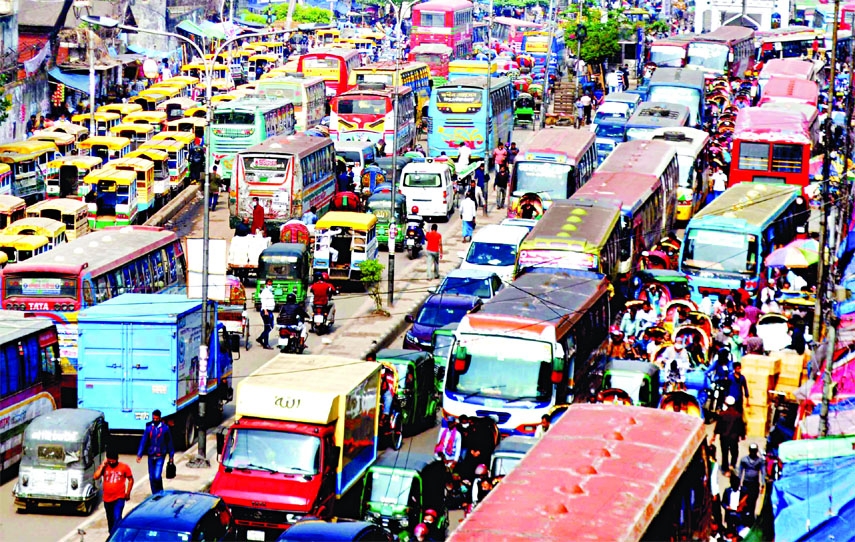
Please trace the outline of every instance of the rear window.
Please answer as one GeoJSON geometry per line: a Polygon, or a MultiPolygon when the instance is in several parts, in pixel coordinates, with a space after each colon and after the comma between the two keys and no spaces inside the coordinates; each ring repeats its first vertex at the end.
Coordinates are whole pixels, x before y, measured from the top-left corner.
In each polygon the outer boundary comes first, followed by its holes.
{"type": "Polygon", "coordinates": [[[441,177],[439,174],[429,173],[405,173],[403,184],[406,187],[439,187],[442,185],[441,181],[441,177]]]}
{"type": "Polygon", "coordinates": [[[140,542],[144,541],[159,542],[189,542],[191,533],[171,531],[166,531],[151,529],[129,528],[118,528],[115,532],[109,539],[114,542],[140,542]]]}

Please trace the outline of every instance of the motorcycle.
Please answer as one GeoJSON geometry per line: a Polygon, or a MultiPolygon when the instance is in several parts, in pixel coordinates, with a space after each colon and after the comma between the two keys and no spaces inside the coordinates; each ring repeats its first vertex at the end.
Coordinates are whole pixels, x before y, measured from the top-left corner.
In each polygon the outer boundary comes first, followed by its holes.
{"type": "Polygon", "coordinates": [[[414,259],[418,257],[419,253],[423,247],[425,237],[424,226],[424,219],[418,214],[418,207],[413,207],[413,214],[408,215],[407,220],[407,227],[405,241],[405,246],[408,253],[409,259],[414,259]]]}
{"type": "Polygon", "coordinates": [[[330,330],[334,324],[335,314],[333,303],[331,302],[325,305],[313,304],[311,330],[318,335],[322,335],[330,331],[330,330]]]}
{"type": "Polygon", "coordinates": [[[281,353],[301,354],[307,346],[303,343],[300,331],[284,323],[281,317],[277,317],[277,322],[279,338],[278,346],[281,353]]]}

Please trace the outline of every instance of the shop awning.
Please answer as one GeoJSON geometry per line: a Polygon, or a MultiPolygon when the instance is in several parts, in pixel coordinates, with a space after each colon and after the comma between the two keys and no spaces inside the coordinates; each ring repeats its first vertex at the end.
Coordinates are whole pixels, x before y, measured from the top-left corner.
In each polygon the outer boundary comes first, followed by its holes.
{"type": "Polygon", "coordinates": [[[206,20],[199,23],[199,26],[208,38],[214,40],[226,40],[226,33],[222,24],[218,23],[214,23],[206,20]]]}
{"type": "Polygon", "coordinates": [[[133,44],[128,44],[126,47],[129,52],[137,54],[147,58],[157,59],[170,58],[178,58],[180,55],[180,50],[176,50],[169,52],[160,51],[141,47],[133,44]]]}
{"type": "Polygon", "coordinates": [[[87,75],[75,74],[64,72],[57,67],[53,67],[48,73],[50,77],[65,85],[88,95],[89,93],[89,76],[87,75]]]}
{"type": "Polygon", "coordinates": [[[177,25],[177,29],[188,33],[197,36],[205,38],[209,38],[209,35],[197,24],[190,20],[183,20],[177,25]]]}

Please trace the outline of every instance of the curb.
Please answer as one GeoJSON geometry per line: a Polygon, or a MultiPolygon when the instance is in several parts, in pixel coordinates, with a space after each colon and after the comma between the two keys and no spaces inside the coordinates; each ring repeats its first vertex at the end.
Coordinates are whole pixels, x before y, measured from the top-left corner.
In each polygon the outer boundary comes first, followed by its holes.
{"type": "Polygon", "coordinates": [[[199,194],[199,186],[192,185],[187,187],[161,209],[149,218],[144,224],[146,226],[161,226],[176,215],[191,201],[199,194]]]}

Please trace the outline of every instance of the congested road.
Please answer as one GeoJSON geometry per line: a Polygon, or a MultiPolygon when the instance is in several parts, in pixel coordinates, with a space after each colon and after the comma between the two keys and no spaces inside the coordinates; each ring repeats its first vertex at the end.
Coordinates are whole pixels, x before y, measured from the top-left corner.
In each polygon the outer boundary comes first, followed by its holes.
{"type": "MultiPolygon", "coordinates": [[[[53,541],[65,538],[79,540],[75,535],[79,526],[88,518],[62,510],[43,508],[36,514],[20,514],[15,511],[12,493],[15,480],[11,479],[0,485],[0,540],[12,540],[20,538],[22,533],[27,533],[27,539],[35,541],[53,541]]],[[[234,384],[241,378],[250,374],[274,356],[279,350],[263,350],[254,340],[262,329],[261,319],[257,311],[250,311],[252,345],[249,350],[242,350],[235,367],[234,384]]],[[[173,229],[182,237],[202,237],[202,205],[196,201],[174,219],[173,229]]],[[[148,485],[146,462],[136,463],[135,456],[138,438],[121,438],[118,443],[121,451],[120,460],[132,468],[136,485],[148,485]]],[[[358,313],[368,300],[366,293],[349,291],[335,298],[337,316],[336,321],[341,324],[358,313]]],[[[432,453],[438,430],[433,429],[407,439],[403,449],[412,453],[432,453]]],[[[234,232],[228,228],[228,211],[223,204],[211,217],[211,237],[230,239],[234,232]]],[[[399,252],[396,258],[396,275],[404,277],[424,268],[424,256],[410,261],[405,254],[399,252]]],[[[323,341],[334,341],[336,337],[334,329],[331,334],[320,337],[314,334],[309,334],[307,354],[317,350],[323,341]]],[[[450,221],[437,224],[442,235],[458,226],[459,216],[455,214],[450,221]]],[[[524,144],[534,132],[527,130],[516,130],[514,139],[520,144],[524,144]]],[[[225,405],[225,419],[222,425],[228,425],[234,414],[234,402],[225,405]]],[[[393,342],[392,347],[401,347],[403,340],[403,333],[393,342]]],[[[388,257],[388,252],[381,252],[380,259],[386,265],[388,257]]],[[[99,507],[92,515],[103,515],[103,509],[99,507]]],[[[138,503],[132,501],[126,507],[126,512],[138,503]]],[[[456,254],[450,252],[445,258],[457,258],[456,254]]],[[[275,344],[275,334],[271,333],[271,343],[275,344]]],[[[247,289],[247,298],[251,295],[253,289],[247,289]]]]}

